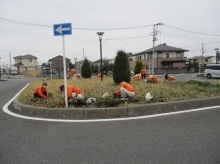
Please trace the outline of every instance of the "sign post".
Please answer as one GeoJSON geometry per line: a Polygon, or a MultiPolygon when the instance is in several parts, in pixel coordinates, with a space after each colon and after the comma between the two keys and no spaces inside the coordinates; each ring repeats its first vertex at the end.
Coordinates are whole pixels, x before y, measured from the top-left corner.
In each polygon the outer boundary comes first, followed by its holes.
{"type": "Polygon", "coordinates": [[[63,52],[63,62],[64,78],[65,94],[65,107],[68,108],[67,93],[67,88],[66,67],[65,49],[65,40],[64,35],[71,35],[72,33],[72,27],[71,23],[66,23],[62,24],[56,24],[52,27],[54,27],[54,36],[62,36],[63,52]]]}

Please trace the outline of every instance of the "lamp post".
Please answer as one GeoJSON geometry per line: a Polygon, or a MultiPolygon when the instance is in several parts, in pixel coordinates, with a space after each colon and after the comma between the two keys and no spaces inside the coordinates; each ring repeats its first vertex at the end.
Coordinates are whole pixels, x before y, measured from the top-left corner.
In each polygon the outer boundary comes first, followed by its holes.
{"type": "Polygon", "coordinates": [[[99,36],[100,46],[100,54],[101,66],[100,70],[101,74],[101,81],[103,81],[103,77],[102,66],[102,39],[104,32],[97,32],[98,36],[99,36]]]}
{"type": "Polygon", "coordinates": [[[219,64],[219,50],[218,52],[219,48],[215,48],[216,52],[216,64],[219,64]]]}
{"type": "Polygon", "coordinates": [[[74,58],[75,62],[75,70],[77,73],[76,61],[77,63],[77,58],[74,58]]]}

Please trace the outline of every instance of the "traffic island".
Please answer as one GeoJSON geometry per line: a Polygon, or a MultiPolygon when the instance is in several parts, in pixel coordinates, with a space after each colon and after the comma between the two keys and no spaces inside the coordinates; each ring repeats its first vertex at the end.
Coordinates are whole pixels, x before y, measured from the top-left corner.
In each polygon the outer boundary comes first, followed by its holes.
{"type": "Polygon", "coordinates": [[[10,104],[9,109],[10,111],[18,114],[27,116],[43,118],[60,119],[96,119],[119,118],[132,117],[139,116],[143,116],[171,112],[187,110],[200,108],[220,105],[220,97],[215,97],[211,98],[197,99],[171,102],[167,102],[147,104],[130,106],[120,107],[114,107],[92,108],[51,108],[37,107],[20,103],[17,98],[10,104]]]}

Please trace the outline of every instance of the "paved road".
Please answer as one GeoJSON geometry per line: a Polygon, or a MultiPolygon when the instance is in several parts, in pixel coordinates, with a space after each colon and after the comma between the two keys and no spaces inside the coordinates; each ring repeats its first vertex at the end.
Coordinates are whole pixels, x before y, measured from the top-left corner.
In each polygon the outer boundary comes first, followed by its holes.
{"type": "MultiPolygon", "coordinates": [[[[109,122],[72,123],[45,122],[41,121],[25,120],[5,114],[1,109],[0,114],[0,163],[4,164],[49,163],[115,163],[206,163],[220,163],[220,109],[211,109],[202,111],[182,114],[159,117],[145,119],[109,122]]],[[[0,81],[0,106],[3,107],[10,99],[14,95],[28,82],[25,80],[9,80],[8,82],[0,81]]]]}

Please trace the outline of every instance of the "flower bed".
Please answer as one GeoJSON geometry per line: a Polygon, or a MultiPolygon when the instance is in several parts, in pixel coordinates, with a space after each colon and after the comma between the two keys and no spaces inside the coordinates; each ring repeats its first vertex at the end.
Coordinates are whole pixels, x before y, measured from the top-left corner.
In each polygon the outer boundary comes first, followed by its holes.
{"type": "MultiPolygon", "coordinates": [[[[127,106],[137,104],[146,104],[160,102],[177,101],[182,100],[186,100],[198,98],[202,98],[220,96],[220,89],[219,85],[214,85],[210,83],[205,82],[188,81],[190,82],[171,82],[160,80],[157,84],[147,83],[144,81],[136,81],[132,80],[131,83],[134,86],[136,95],[134,99],[130,101],[122,101],[119,99],[113,97],[113,93],[120,87],[114,83],[112,77],[105,77],[102,82],[100,79],[96,78],[82,79],[84,78],[74,80],[70,79],[67,80],[67,84],[72,84],[77,86],[82,89],[85,98],[84,98],[81,105],[75,104],[70,104],[70,107],[74,106],[77,107],[86,107],[90,108],[103,107],[114,107],[127,106]],[[86,105],[86,101],[89,97],[96,98],[96,102],[88,106],[86,105]],[[151,93],[154,98],[149,101],[147,101],[145,97],[147,92],[151,93]],[[102,99],[104,93],[108,93],[110,95],[102,99]]],[[[48,79],[47,81],[48,85],[47,89],[49,93],[49,98],[45,99],[39,99],[33,98],[33,91],[36,86],[43,84],[41,80],[37,81],[33,81],[19,96],[19,101],[24,104],[41,107],[58,108],[64,107],[63,103],[64,101],[64,95],[60,94],[59,87],[63,83],[63,79],[59,79],[53,80],[48,79]]]]}

